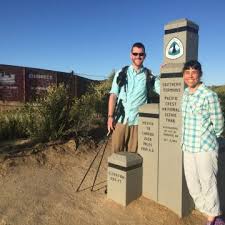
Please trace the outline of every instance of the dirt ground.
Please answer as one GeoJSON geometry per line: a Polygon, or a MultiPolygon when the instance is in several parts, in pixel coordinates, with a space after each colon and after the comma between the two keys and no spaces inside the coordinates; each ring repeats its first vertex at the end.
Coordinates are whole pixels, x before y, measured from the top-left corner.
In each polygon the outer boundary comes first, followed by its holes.
{"type": "MultiPolygon", "coordinates": [[[[75,192],[96,153],[96,149],[83,146],[75,150],[75,144],[72,140],[64,144],[50,145],[41,148],[35,147],[24,149],[17,152],[13,147],[9,150],[15,153],[7,155],[0,150],[1,155],[0,160],[0,225],[107,225],[200,225],[205,223],[205,217],[197,211],[193,211],[191,215],[181,219],[175,214],[166,208],[154,202],[143,197],[131,203],[128,207],[124,207],[108,199],[105,193],[106,181],[107,156],[110,154],[110,140],[107,147],[96,183],[97,184],[92,192],[90,190],[100,157],[97,159],[85,180],[79,192],[75,192]]],[[[102,147],[102,143],[99,147],[102,147]]]]}

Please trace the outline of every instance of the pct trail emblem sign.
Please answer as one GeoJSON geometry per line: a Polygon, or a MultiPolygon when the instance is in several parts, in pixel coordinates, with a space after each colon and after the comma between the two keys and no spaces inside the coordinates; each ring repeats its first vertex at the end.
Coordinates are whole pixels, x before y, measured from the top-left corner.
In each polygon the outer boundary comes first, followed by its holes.
{"type": "Polygon", "coordinates": [[[184,52],[183,45],[181,41],[177,38],[172,38],[169,42],[166,47],[166,57],[170,59],[176,59],[182,56],[184,52]]]}

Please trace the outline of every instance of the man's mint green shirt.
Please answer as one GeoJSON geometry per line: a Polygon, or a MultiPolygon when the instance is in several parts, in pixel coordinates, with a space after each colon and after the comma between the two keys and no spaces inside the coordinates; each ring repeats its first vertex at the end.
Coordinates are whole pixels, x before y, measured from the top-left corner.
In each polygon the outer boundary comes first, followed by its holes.
{"type": "MultiPolygon", "coordinates": [[[[110,91],[110,94],[114,93],[117,97],[117,101],[118,103],[121,98],[124,107],[125,113],[125,117],[123,123],[124,124],[128,123],[128,125],[138,125],[138,111],[140,106],[146,103],[147,103],[147,96],[146,79],[145,68],[143,67],[138,71],[136,72],[133,67],[134,66],[130,65],[127,71],[127,78],[126,93],[125,90],[125,85],[121,87],[120,91],[116,81],[120,71],[118,71],[115,75],[112,83],[112,87],[110,91]]],[[[154,86],[154,91],[158,93],[159,93],[160,89],[160,86],[159,79],[156,79],[154,86]]],[[[121,118],[117,121],[121,123],[121,118]]]]}

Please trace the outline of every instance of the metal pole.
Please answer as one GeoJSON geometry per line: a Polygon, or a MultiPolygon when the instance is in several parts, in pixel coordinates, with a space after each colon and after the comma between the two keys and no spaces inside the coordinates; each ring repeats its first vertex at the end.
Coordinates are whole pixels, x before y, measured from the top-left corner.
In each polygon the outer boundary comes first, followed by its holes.
{"type": "Polygon", "coordinates": [[[84,176],[77,189],[76,192],[78,192],[80,188],[88,173],[92,166],[92,165],[97,157],[101,149],[101,147],[97,152],[89,167],[84,176]]]}
{"type": "Polygon", "coordinates": [[[92,192],[95,184],[96,179],[98,175],[102,160],[106,149],[106,147],[108,143],[109,137],[108,137],[106,141],[105,145],[101,158],[100,162],[98,166],[98,168],[96,172],[95,176],[91,190],[92,192]]]}

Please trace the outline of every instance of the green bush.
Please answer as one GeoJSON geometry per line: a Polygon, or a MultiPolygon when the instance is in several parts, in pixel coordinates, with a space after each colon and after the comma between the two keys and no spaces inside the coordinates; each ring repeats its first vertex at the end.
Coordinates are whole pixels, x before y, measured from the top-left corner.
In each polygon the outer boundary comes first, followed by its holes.
{"type": "Polygon", "coordinates": [[[70,132],[74,133],[76,137],[81,136],[87,136],[90,130],[96,127],[106,127],[106,122],[108,106],[108,93],[110,89],[114,72],[112,72],[108,79],[100,82],[96,84],[96,83],[91,84],[86,94],[79,99],[75,98],[72,104],[69,119],[70,117],[70,132]]]}
{"type": "Polygon", "coordinates": [[[27,115],[29,123],[27,129],[30,137],[39,139],[45,141],[51,140],[55,140],[64,136],[66,131],[67,126],[70,107],[70,99],[66,88],[62,85],[57,86],[53,85],[53,86],[48,87],[46,95],[42,98],[36,103],[30,103],[25,106],[25,114],[27,115]]]}
{"type": "Polygon", "coordinates": [[[16,109],[9,111],[5,111],[0,114],[0,139],[1,141],[9,139],[21,138],[28,137],[27,124],[28,126],[28,118],[27,118],[25,113],[24,112],[24,108],[20,108],[22,109],[16,109]]]}
{"type": "Polygon", "coordinates": [[[59,139],[69,135],[75,135],[76,139],[80,136],[87,136],[90,130],[95,127],[106,127],[107,110],[108,100],[108,93],[110,89],[113,76],[114,76],[114,71],[107,80],[91,84],[86,94],[78,98],[70,98],[67,88],[62,85],[49,87],[45,96],[41,98],[36,102],[26,104],[20,109],[0,114],[0,140],[24,137],[28,137],[42,141],[47,141],[59,139]]]}

